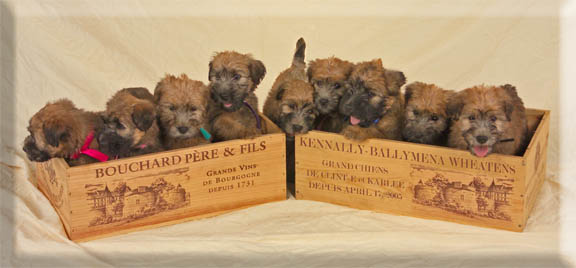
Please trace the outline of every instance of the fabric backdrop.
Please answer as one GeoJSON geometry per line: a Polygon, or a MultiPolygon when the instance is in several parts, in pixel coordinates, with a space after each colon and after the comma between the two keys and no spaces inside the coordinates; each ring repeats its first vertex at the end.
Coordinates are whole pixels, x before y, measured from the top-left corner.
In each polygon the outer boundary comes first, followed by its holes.
{"type": "Polygon", "coordinates": [[[558,177],[562,167],[560,144],[561,100],[561,2],[538,0],[436,1],[420,0],[398,1],[149,1],[76,1],[20,0],[1,2],[2,51],[2,124],[1,196],[2,252],[4,264],[18,266],[325,266],[413,266],[570,265],[559,258],[562,241],[560,219],[568,213],[559,206],[570,195],[558,177]],[[67,97],[86,110],[104,110],[106,100],[120,88],[142,86],[153,90],[157,81],[166,74],[186,73],[191,78],[207,82],[209,61],[214,52],[228,50],[251,54],[266,64],[267,74],[257,91],[261,106],[276,76],[289,66],[296,40],[303,36],[307,43],[306,60],[334,55],[355,62],[381,58],[385,67],[402,70],[410,81],[432,82],[443,88],[458,90],[481,83],[498,85],[508,83],[516,86],[527,107],[552,110],[550,141],[548,151],[548,177],[524,234],[414,218],[381,214],[316,202],[290,200],[267,204],[211,218],[78,244],[68,240],[56,213],[35,186],[34,171],[21,149],[28,119],[48,101],[67,97]]]}

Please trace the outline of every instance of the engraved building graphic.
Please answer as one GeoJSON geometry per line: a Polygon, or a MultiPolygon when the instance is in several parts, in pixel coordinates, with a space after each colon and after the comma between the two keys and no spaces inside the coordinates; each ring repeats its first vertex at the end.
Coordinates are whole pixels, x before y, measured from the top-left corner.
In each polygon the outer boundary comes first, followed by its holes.
{"type": "Polygon", "coordinates": [[[423,205],[440,208],[455,213],[471,217],[478,216],[511,221],[510,212],[510,198],[512,191],[512,187],[503,184],[498,186],[493,179],[490,185],[487,186],[482,179],[475,177],[470,183],[466,184],[459,181],[450,181],[438,172],[435,176],[425,181],[420,180],[414,187],[414,197],[413,202],[423,205]]]}
{"type": "Polygon", "coordinates": [[[129,222],[165,211],[176,209],[189,205],[190,197],[184,188],[179,184],[175,186],[162,178],[158,178],[151,184],[147,186],[139,186],[131,188],[124,182],[117,185],[112,189],[107,185],[102,189],[96,185],[86,185],[88,198],[87,199],[90,203],[92,211],[97,213],[90,223],[90,226],[105,224],[124,221],[129,222]]]}

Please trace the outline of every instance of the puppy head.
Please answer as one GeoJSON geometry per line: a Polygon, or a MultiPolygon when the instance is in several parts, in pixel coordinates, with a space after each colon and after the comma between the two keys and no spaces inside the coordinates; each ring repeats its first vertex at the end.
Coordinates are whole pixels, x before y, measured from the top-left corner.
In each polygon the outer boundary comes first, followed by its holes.
{"type": "Polygon", "coordinates": [[[83,111],[77,109],[71,101],[65,99],[47,104],[30,119],[28,129],[30,135],[25,139],[23,149],[31,161],[42,162],[54,157],[69,157],[79,150],[88,131],[88,127],[83,120],[83,111]]]}
{"type": "Polygon", "coordinates": [[[340,102],[339,109],[340,113],[348,117],[350,125],[358,125],[362,127],[367,127],[374,123],[374,121],[382,117],[395,103],[399,101],[399,94],[400,88],[405,82],[405,78],[402,72],[383,69],[380,58],[369,62],[364,62],[356,65],[346,85],[346,90],[340,102]]]}
{"type": "Polygon", "coordinates": [[[266,69],[264,65],[261,61],[253,59],[251,55],[247,54],[241,54],[236,52],[226,51],[215,55],[209,65],[209,77],[210,83],[209,85],[211,96],[216,103],[225,110],[230,112],[235,111],[242,107],[244,101],[249,94],[253,92],[264,77],[266,73],[266,69]]]}
{"type": "Polygon", "coordinates": [[[292,80],[281,85],[276,96],[275,96],[279,103],[281,109],[279,122],[280,126],[288,136],[293,136],[297,134],[305,134],[314,127],[313,124],[317,114],[317,112],[314,106],[313,94],[314,90],[312,86],[306,82],[301,80],[292,80]]]}
{"type": "Polygon", "coordinates": [[[448,106],[448,112],[455,122],[454,123],[461,132],[461,134],[468,146],[468,150],[473,154],[480,157],[485,157],[493,151],[493,146],[502,139],[518,138],[516,137],[503,137],[502,134],[508,129],[512,127],[511,116],[514,109],[513,98],[517,96],[516,89],[512,86],[508,85],[500,86],[486,86],[482,85],[466,89],[458,93],[453,97],[448,106]]]}
{"type": "Polygon", "coordinates": [[[310,62],[307,72],[308,79],[314,88],[314,99],[317,110],[322,114],[327,114],[338,110],[338,106],[341,98],[344,93],[346,82],[353,69],[354,64],[334,57],[324,59],[318,59],[310,62]]]}
{"type": "Polygon", "coordinates": [[[156,111],[154,103],[150,100],[152,95],[144,88],[131,88],[121,90],[117,93],[108,101],[106,111],[103,117],[105,125],[98,138],[100,149],[104,152],[112,156],[125,155],[137,145],[151,128],[155,122],[156,118],[156,111]]]}
{"type": "Polygon", "coordinates": [[[449,119],[446,111],[449,98],[452,93],[451,91],[444,90],[432,84],[427,84],[419,82],[415,82],[406,86],[405,94],[405,101],[406,105],[405,112],[405,124],[403,130],[403,136],[405,140],[412,142],[427,144],[437,144],[448,127],[449,119]]]}
{"type": "Polygon", "coordinates": [[[207,107],[210,94],[209,90],[202,82],[189,79],[186,75],[182,74],[179,78],[168,75],[157,84],[154,95],[157,106],[158,119],[165,136],[172,138],[188,138],[196,136],[200,133],[200,129],[207,120],[207,107]]]}

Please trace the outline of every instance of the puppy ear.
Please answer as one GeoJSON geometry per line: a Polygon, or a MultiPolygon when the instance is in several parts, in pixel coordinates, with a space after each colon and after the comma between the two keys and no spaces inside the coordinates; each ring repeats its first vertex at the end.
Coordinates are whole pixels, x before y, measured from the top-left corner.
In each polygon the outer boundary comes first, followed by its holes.
{"type": "Polygon", "coordinates": [[[144,131],[148,130],[152,125],[154,121],[155,117],[155,111],[154,106],[148,103],[141,104],[137,104],[133,106],[132,119],[134,123],[139,130],[144,131]]]}
{"type": "Polygon", "coordinates": [[[385,70],[384,74],[386,82],[387,87],[390,94],[391,95],[395,96],[399,94],[400,93],[400,89],[406,82],[406,78],[403,72],[391,70],[385,70]]]}
{"type": "Polygon", "coordinates": [[[405,103],[407,104],[411,98],[412,97],[415,85],[415,83],[412,83],[406,86],[404,95],[405,103]]]}
{"type": "Polygon", "coordinates": [[[130,94],[135,97],[139,99],[149,100],[150,101],[154,101],[154,96],[150,93],[148,89],[143,87],[139,87],[135,88],[127,88],[123,90],[125,90],[130,94]]]}
{"type": "Polygon", "coordinates": [[[283,97],[285,90],[285,89],[284,85],[281,85],[278,90],[277,94],[276,95],[276,100],[281,100],[283,97]]]}
{"type": "Polygon", "coordinates": [[[59,124],[51,124],[48,127],[45,123],[43,127],[43,132],[46,142],[50,145],[54,147],[58,147],[60,143],[61,142],[65,142],[69,140],[70,135],[66,129],[65,128],[65,127],[59,124]]]}
{"type": "Polygon", "coordinates": [[[210,82],[210,78],[212,77],[214,71],[213,68],[213,64],[211,60],[209,63],[209,76],[208,78],[210,82]]]}
{"type": "MultiPolygon", "coordinates": [[[[517,90],[515,86],[508,84],[506,84],[501,86],[505,91],[508,96],[513,100],[517,100],[521,98],[518,95],[517,90]]],[[[511,119],[511,115],[514,109],[514,104],[509,101],[505,101],[503,105],[506,116],[508,121],[512,120],[511,119]]]]}
{"type": "Polygon", "coordinates": [[[154,103],[156,103],[157,104],[162,97],[163,91],[163,84],[161,80],[160,82],[158,82],[155,88],[154,93],[154,103]]]}
{"type": "Polygon", "coordinates": [[[313,72],[313,68],[311,66],[313,65],[313,61],[308,68],[306,72],[307,78],[308,78],[308,82],[312,83],[313,72]]]}
{"type": "Polygon", "coordinates": [[[458,121],[458,119],[460,116],[460,114],[464,105],[464,103],[462,95],[464,93],[455,93],[449,98],[448,102],[447,107],[446,106],[448,116],[454,121],[458,121]]]}
{"type": "Polygon", "coordinates": [[[260,82],[261,82],[264,77],[266,73],[266,69],[264,65],[261,61],[257,60],[252,60],[249,66],[251,79],[256,87],[260,82]]]}

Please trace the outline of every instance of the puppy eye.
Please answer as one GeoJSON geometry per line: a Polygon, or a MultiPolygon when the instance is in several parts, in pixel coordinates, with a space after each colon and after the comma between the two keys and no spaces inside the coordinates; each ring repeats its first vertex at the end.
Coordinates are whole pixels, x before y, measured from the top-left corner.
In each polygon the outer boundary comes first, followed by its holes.
{"type": "Polygon", "coordinates": [[[492,116],[491,115],[490,120],[493,122],[497,121],[497,117],[496,116],[492,116]]]}
{"type": "Polygon", "coordinates": [[[339,83],[335,83],[333,86],[334,89],[338,89],[342,87],[341,86],[339,83]]]}
{"type": "Polygon", "coordinates": [[[439,117],[436,115],[432,115],[430,118],[430,120],[435,121],[439,120],[439,117]]]}
{"type": "Polygon", "coordinates": [[[467,118],[471,121],[474,121],[476,119],[475,116],[472,115],[467,118]]]}
{"type": "Polygon", "coordinates": [[[310,115],[314,113],[314,111],[313,110],[309,110],[308,109],[307,114],[311,114],[310,115]]]}
{"type": "Polygon", "coordinates": [[[238,74],[236,74],[233,76],[233,80],[237,80],[236,81],[240,79],[242,77],[238,74]]]}
{"type": "Polygon", "coordinates": [[[171,111],[175,111],[176,109],[177,108],[173,105],[170,105],[169,108],[171,111]]]}
{"type": "Polygon", "coordinates": [[[377,95],[373,92],[371,91],[368,91],[367,95],[371,98],[375,96],[377,95]]]}
{"type": "Polygon", "coordinates": [[[419,114],[419,112],[415,110],[414,109],[413,114],[416,116],[420,115],[419,114]]]}
{"type": "Polygon", "coordinates": [[[116,124],[116,128],[121,130],[124,129],[125,129],[125,127],[121,122],[117,122],[116,124]]]}

